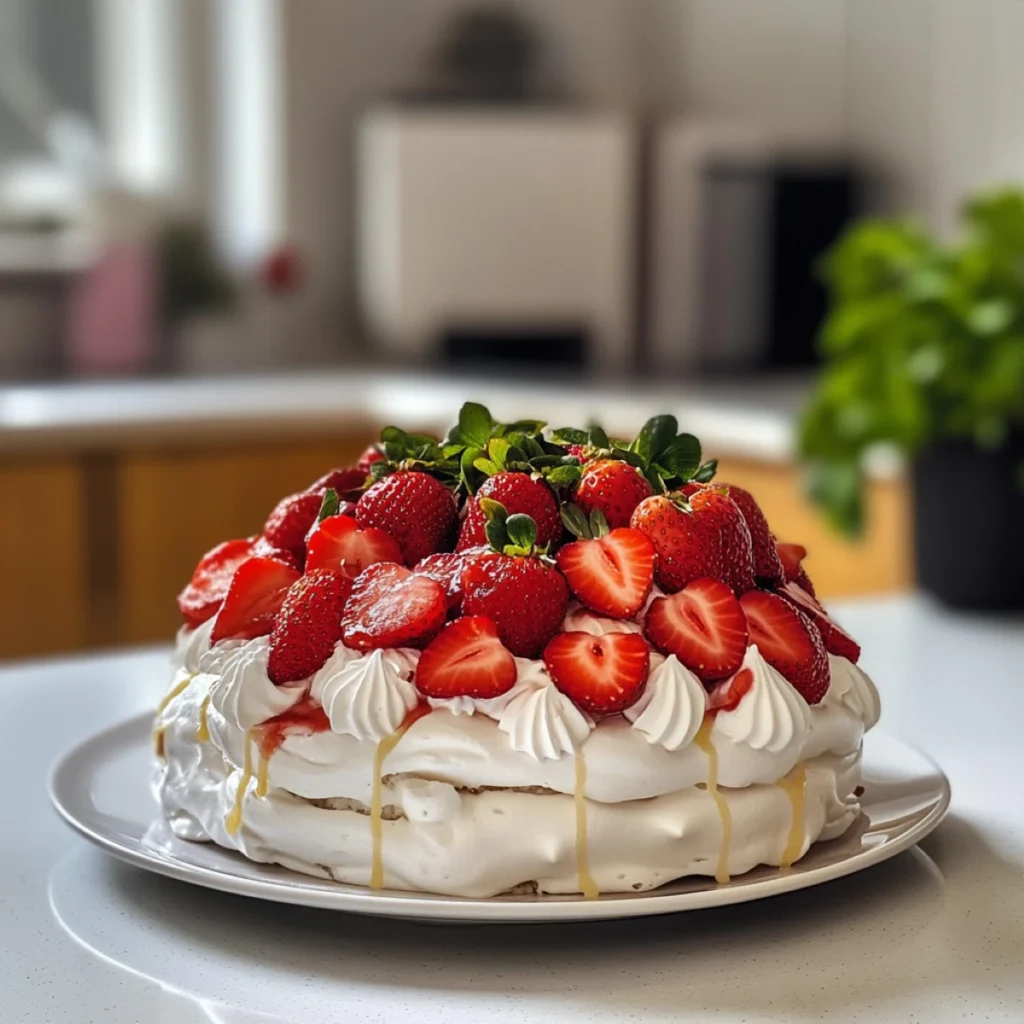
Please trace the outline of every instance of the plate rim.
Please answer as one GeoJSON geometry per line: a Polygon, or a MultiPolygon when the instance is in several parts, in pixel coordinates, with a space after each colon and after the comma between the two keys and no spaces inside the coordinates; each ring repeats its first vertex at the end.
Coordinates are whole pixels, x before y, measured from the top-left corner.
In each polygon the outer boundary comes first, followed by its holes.
{"type": "Polygon", "coordinates": [[[801,872],[786,872],[736,886],[726,885],[660,895],[654,890],[635,896],[614,894],[614,898],[589,900],[576,896],[521,900],[498,900],[385,890],[375,892],[351,885],[317,878],[323,887],[311,887],[312,876],[302,885],[279,879],[252,879],[126,845],[84,820],[67,805],[68,784],[65,780],[78,762],[95,756],[92,750],[120,732],[128,733],[151,724],[153,712],[145,711],[106,726],[73,745],[54,761],[48,776],[47,791],[55,811],[78,835],[122,862],[176,880],[228,893],[275,902],[379,917],[470,923],[552,923],[652,916],[745,903],[823,884],[877,865],[913,847],[933,831],[948,814],[953,794],[948,776],[929,755],[912,744],[880,729],[874,734],[921,758],[933,771],[942,791],[939,799],[925,816],[896,838],[862,850],[836,862],[801,872]]]}

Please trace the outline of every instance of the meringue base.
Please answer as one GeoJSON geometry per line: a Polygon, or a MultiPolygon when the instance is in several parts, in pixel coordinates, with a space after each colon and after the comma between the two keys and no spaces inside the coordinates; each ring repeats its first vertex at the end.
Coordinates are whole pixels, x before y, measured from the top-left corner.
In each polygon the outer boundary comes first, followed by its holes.
{"type": "Polygon", "coordinates": [[[736,876],[762,865],[779,866],[801,858],[813,842],[839,837],[859,816],[860,753],[821,754],[801,764],[803,784],[797,790],[792,773],[779,782],[713,790],[702,782],[654,797],[609,803],[537,787],[470,789],[407,774],[385,776],[380,793],[381,813],[372,817],[366,801],[342,795],[312,799],[297,796],[263,776],[264,792],[254,771],[245,774],[222,754],[222,744],[197,738],[195,714],[171,715],[161,733],[162,756],[158,761],[154,788],[173,831],[183,839],[214,842],[258,862],[273,863],[307,874],[366,887],[376,875],[385,888],[476,898],[526,891],[548,894],[594,893],[612,893],[646,891],[687,876],[736,876]]]}

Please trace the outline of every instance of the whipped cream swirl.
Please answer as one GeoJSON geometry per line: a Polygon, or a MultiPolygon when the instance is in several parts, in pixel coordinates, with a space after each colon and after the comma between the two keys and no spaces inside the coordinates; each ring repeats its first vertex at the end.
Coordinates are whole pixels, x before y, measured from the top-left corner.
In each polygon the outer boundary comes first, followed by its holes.
{"type": "Polygon", "coordinates": [[[537,760],[557,760],[568,754],[574,754],[588,737],[595,724],[555,687],[542,663],[516,659],[522,674],[517,684],[518,691],[508,703],[498,719],[499,729],[508,735],[512,750],[527,753],[537,760]]]}
{"type": "Polygon", "coordinates": [[[823,703],[845,707],[864,723],[865,730],[873,728],[879,720],[881,711],[879,694],[873,682],[865,672],[845,657],[829,654],[830,684],[823,703]]]}
{"type": "Polygon", "coordinates": [[[646,689],[638,701],[624,712],[624,716],[645,735],[648,743],[659,744],[669,751],[675,751],[691,744],[703,721],[706,708],[706,693],[698,678],[677,659],[675,655],[671,655],[651,672],[646,689]]]}
{"type": "Polygon", "coordinates": [[[753,674],[752,686],[734,710],[720,712],[716,717],[715,730],[736,743],[748,745],[753,750],[780,753],[788,748],[802,744],[810,728],[811,714],[806,701],[782,675],[764,660],[756,645],[751,645],[747,651],[740,671],[747,670],[753,674]]]}
{"type": "Polygon", "coordinates": [[[196,675],[200,670],[199,663],[201,658],[210,648],[210,637],[215,619],[215,616],[193,629],[183,625],[176,634],[174,650],[172,654],[172,666],[175,671],[183,669],[187,671],[189,675],[196,675]]]}
{"type": "Polygon", "coordinates": [[[376,650],[366,656],[336,648],[335,652],[314,678],[312,694],[321,704],[334,733],[351,736],[361,741],[379,742],[396,731],[410,711],[418,705],[418,694],[411,680],[418,657],[418,652],[404,649],[376,650]]]}
{"type": "Polygon", "coordinates": [[[290,709],[305,695],[306,689],[303,685],[277,686],[271,681],[267,672],[269,642],[266,636],[231,646],[225,651],[218,675],[213,675],[210,690],[210,704],[222,718],[239,729],[246,731],[290,709]]]}

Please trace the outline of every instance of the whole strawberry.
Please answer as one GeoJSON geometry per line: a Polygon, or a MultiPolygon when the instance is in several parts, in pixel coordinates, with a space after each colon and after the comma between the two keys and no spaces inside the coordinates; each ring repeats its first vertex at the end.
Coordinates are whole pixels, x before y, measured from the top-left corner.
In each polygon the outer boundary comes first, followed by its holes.
{"type": "Polygon", "coordinates": [[[303,492],[283,498],[269,515],[263,529],[263,535],[271,546],[292,553],[301,565],[305,557],[305,538],[317,518],[322,504],[322,496],[315,492],[303,492]]]}
{"type": "Polygon", "coordinates": [[[557,502],[550,488],[543,480],[522,472],[500,472],[484,481],[475,496],[469,498],[456,547],[457,551],[488,544],[485,530],[487,519],[480,499],[488,498],[503,505],[509,514],[523,514],[533,519],[537,531],[536,543],[540,548],[549,547],[561,536],[562,528],[557,502]]]}
{"type": "Polygon", "coordinates": [[[721,487],[708,487],[693,495],[690,501],[694,516],[700,521],[703,529],[718,532],[721,546],[721,574],[718,578],[729,585],[738,596],[756,588],[751,534],[740,508],[721,487]]]}
{"type": "Polygon", "coordinates": [[[664,592],[676,593],[696,578],[723,579],[723,552],[721,535],[702,516],[698,516],[683,500],[665,495],[648,497],[635,510],[631,519],[631,526],[647,536],[656,550],[655,581],[664,592]]]}
{"type": "Polygon", "coordinates": [[[463,602],[462,613],[467,616],[487,616],[497,626],[502,643],[515,655],[521,657],[538,657],[551,637],[558,631],[564,617],[568,601],[568,588],[561,574],[552,566],[536,556],[510,556],[496,553],[475,559],[465,567],[462,577],[463,602]]]}
{"type": "Polygon", "coordinates": [[[785,579],[783,566],[776,548],[776,543],[763,513],[753,496],[745,489],[732,485],[723,485],[727,490],[728,495],[738,506],[749,529],[752,543],[755,575],[758,580],[772,586],[782,583],[785,579]]]}
{"type": "Polygon", "coordinates": [[[342,615],[353,585],[352,579],[345,574],[327,569],[316,569],[299,579],[288,589],[269,640],[268,675],[275,684],[279,685],[308,678],[324,664],[342,636],[342,615]]]}
{"type": "Polygon", "coordinates": [[[575,494],[575,502],[588,517],[595,511],[602,512],[611,530],[629,526],[632,514],[639,504],[653,493],[651,485],[641,474],[638,469],[626,462],[613,459],[601,459],[590,463],[585,467],[575,494]]]}
{"type": "Polygon", "coordinates": [[[462,573],[462,615],[467,616],[485,616],[494,622],[502,642],[515,656],[536,658],[560,627],[567,608],[569,591],[565,579],[537,547],[537,526],[531,518],[523,514],[509,514],[500,503],[489,501],[484,505],[488,519],[486,533],[493,551],[477,555],[467,561],[462,573]]]}
{"type": "Polygon", "coordinates": [[[415,471],[399,471],[387,476],[369,488],[357,502],[355,518],[361,527],[374,527],[391,535],[399,545],[405,565],[412,566],[430,554],[444,550],[458,519],[454,496],[439,480],[426,473],[415,471]]]}

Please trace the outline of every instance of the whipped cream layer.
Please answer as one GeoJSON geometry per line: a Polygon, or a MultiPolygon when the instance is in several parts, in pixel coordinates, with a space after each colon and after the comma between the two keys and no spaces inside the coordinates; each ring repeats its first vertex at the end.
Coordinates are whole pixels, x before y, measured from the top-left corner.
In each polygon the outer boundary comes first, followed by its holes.
{"type": "MultiPolygon", "coordinates": [[[[417,700],[412,682],[418,652],[390,651],[364,655],[340,647],[307,686],[275,687],[266,676],[266,640],[210,646],[199,630],[181,635],[175,653],[175,689],[156,721],[162,750],[154,787],[174,832],[187,839],[210,839],[249,857],[356,884],[370,884],[375,863],[385,886],[485,897],[534,881],[542,892],[567,893],[584,890],[580,861],[581,813],[587,870],[601,893],[648,889],[685,875],[740,874],[760,864],[785,864],[803,855],[811,842],[840,835],[859,814],[860,746],[865,729],[877,720],[878,696],[867,675],[844,659],[832,659],[832,684],[825,699],[812,709],[752,646],[744,659],[754,683],[735,709],[705,718],[705,689],[674,657],[655,659],[644,696],[628,713],[595,724],[552,686],[542,663],[521,659],[514,689],[496,701],[436,701],[398,737],[396,731],[417,700]],[[262,758],[252,730],[260,723],[295,706],[308,695],[328,716],[324,730],[287,732],[268,760],[262,758]]],[[[576,609],[576,628],[604,626],[597,617],[576,609]]]]}

